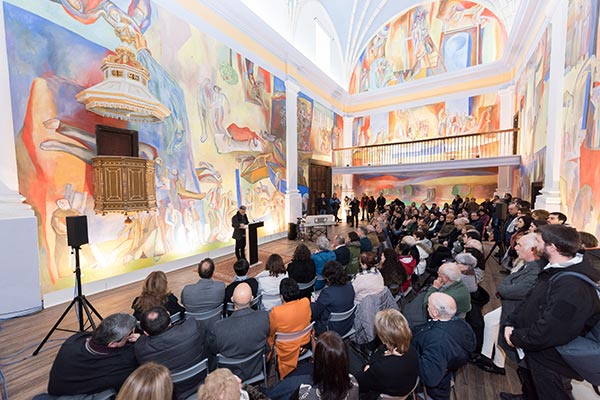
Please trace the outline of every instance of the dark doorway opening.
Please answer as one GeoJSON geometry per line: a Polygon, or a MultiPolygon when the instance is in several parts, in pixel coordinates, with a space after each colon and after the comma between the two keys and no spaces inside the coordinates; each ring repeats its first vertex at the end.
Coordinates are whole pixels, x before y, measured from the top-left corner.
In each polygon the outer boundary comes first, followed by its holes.
{"type": "Polygon", "coordinates": [[[309,168],[309,177],[308,181],[309,191],[309,206],[308,204],[309,215],[315,215],[316,213],[315,204],[316,200],[323,191],[329,200],[331,194],[332,178],[331,165],[328,163],[311,160],[309,168]]]}

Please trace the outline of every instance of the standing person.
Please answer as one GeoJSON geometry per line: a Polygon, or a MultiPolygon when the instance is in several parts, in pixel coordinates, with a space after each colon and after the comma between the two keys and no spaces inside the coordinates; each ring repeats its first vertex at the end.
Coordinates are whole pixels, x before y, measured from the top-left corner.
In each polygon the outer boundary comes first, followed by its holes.
{"type": "Polygon", "coordinates": [[[232,236],[235,240],[235,251],[236,257],[239,261],[239,259],[246,258],[245,254],[246,240],[246,232],[245,230],[249,222],[248,218],[246,214],[246,208],[243,204],[242,206],[240,206],[238,211],[232,218],[232,227],[235,229],[232,236]]]}
{"type": "Polygon", "coordinates": [[[576,229],[563,225],[546,225],[539,228],[537,235],[537,251],[549,262],[538,276],[537,281],[527,296],[507,318],[504,330],[504,336],[508,345],[522,349],[525,354],[525,362],[527,369],[520,367],[517,371],[523,387],[523,395],[500,393],[500,399],[573,399],[570,380],[582,378],[564,361],[555,347],[568,343],[583,333],[600,316],[600,303],[595,289],[585,281],[573,276],[564,276],[550,279],[562,272],[577,272],[585,275],[594,281],[600,280],[600,272],[594,268],[592,264],[579,253],[581,241],[576,229]]]}
{"type": "Polygon", "coordinates": [[[363,194],[360,201],[360,206],[362,210],[362,216],[361,221],[364,221],[365,219],[365,214],[367,210],[367,206],[369,198],[366,193],[363,193],[363,194]]]}
{"type": "Polygon", "coordinates": [[[341,205],[341,202],[336,193],[334,193],[329,201],[331,212],[334,215],[336,223],[340,222],[342,220],[338,217],[338,213],[341,205]]]}
{"type": "Polygon", "coordinates": [[[367,203],[367,216],[369,221],[374,217],[374,213],[376,209],[377,205],[376,201],[373,196],[370,196],[367,203]]]}
{"type": "Polygon", "coordinates": [[[358,217],[359,217],[360,208],[359,210],[360,205],[360,201],[354,197],[353,198],[349,203],[350,207],[351,215],[352,218],[351,227],[358,226],[359,221],[358,217]]]}
{"type": "Polygon", "coordinates": [[[317,212],[317,214],[322,215],[328,214],[327,213],[328,209],[328,205],[329,203],[324,192],[320,193],[320,197],[316,200],[315,204],[315,208],[317,212]]]}
{"type": "Polygon", "coordinates": [[[386,199],[383,194],[383,191],[380,191],[379,196],[376,201],[378,211],[381,213],[383,213],[385,208],[386,203],[386,199]]]}

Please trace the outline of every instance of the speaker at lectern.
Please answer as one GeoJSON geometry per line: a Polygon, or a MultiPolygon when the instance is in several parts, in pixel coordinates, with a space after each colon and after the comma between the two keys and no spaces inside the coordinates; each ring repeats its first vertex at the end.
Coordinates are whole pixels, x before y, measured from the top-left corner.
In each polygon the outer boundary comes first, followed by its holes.
{"type": "Polygon", "coordinates": [[[251,267],[252,267],[261,263],[258,259],[258,238],[257,229],[264,226],[264,221],[251,221],[247,226],[247,232],[246,236],[247,240],[247,247],[249,251],[249,258],[248,260],[251,267]]]}

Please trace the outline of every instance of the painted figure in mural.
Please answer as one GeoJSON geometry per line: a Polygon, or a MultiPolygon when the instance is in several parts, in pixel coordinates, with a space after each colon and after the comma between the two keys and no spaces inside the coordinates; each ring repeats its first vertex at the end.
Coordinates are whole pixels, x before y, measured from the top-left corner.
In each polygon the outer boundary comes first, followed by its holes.
{"type": "Polygon", "coordinates": [[[54,265],[49,269],[55,281],[58,277],[66,277],[72,275],[72,269],[70,266],[69,257],[70,251],[69,251],[67,235],[66,217],[80,215],[80,213],[76,210],[71,208],[70,202],[66,198],[61,198],[56,201],[57,208],[53,211],[51,219],[51,225],[55,235],[54,254],[54,265]]]}
{"type": "Polygon", "coordinates": [[[243,205],[241,205],[238,211],[232,218],[231,224],[234,229],[232,237],[235,239],[235,254],[237,259],[246,259],[245,251],[246,243],[246,228],[249,223],[248,218],[246,214],[246,207],[243,205]]]}
{"type": "MultiPolygon", "coordinates": [[[[427,19],[427,12],[422,7],[417,7],[413,15],[413,19],[411,29],[411,36],[413,43],[413,56],[415,61],[411,69],[411,76],[417,75],[421,70],[423,66],[423,59],[426,59],[427,67],[430,68],[433,66],[432,60],[437,50],[436,46],[430,34],[427,19]]],[[[440,56],[437,61],[443,66],[443,61],[440,56]]]]}
{"type": "Polygon", "coordinates": [[[230,105],[226,95],[218,85],[214,85],[213,88],[213,118],[215,126],[215,133],[224,135],[224,136],[229,142],[231,139],[231,137],[224,125],[224,120],[226,116],[228,116],[231,111],[230,105]]]}
{"type": "Polygon", "coordinates": [[[214,132],[213,128],[214,124],[211,109],[213,105],[213,86],[209,78],[205,78],[199,90],[198,102],[201,120],[202,130],[200,137],[200,141],[203,143],[207,140],[209,136],[214,136],[214,132]]]}

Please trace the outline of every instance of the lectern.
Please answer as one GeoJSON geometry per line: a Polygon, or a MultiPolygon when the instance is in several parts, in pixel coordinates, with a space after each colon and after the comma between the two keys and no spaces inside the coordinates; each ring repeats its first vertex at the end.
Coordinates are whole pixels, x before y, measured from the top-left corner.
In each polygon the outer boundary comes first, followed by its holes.
{"type": "Polygon", "coordinates": [[[260,264],[258,257],[258,240],[257,229],[264,226],[264,221],[258,221],[254,222],[250,222],[247,226],[247,232],[246,236],[247,240],[247,247],[249,250],[249,263],[251,267],[260,264]]]}

